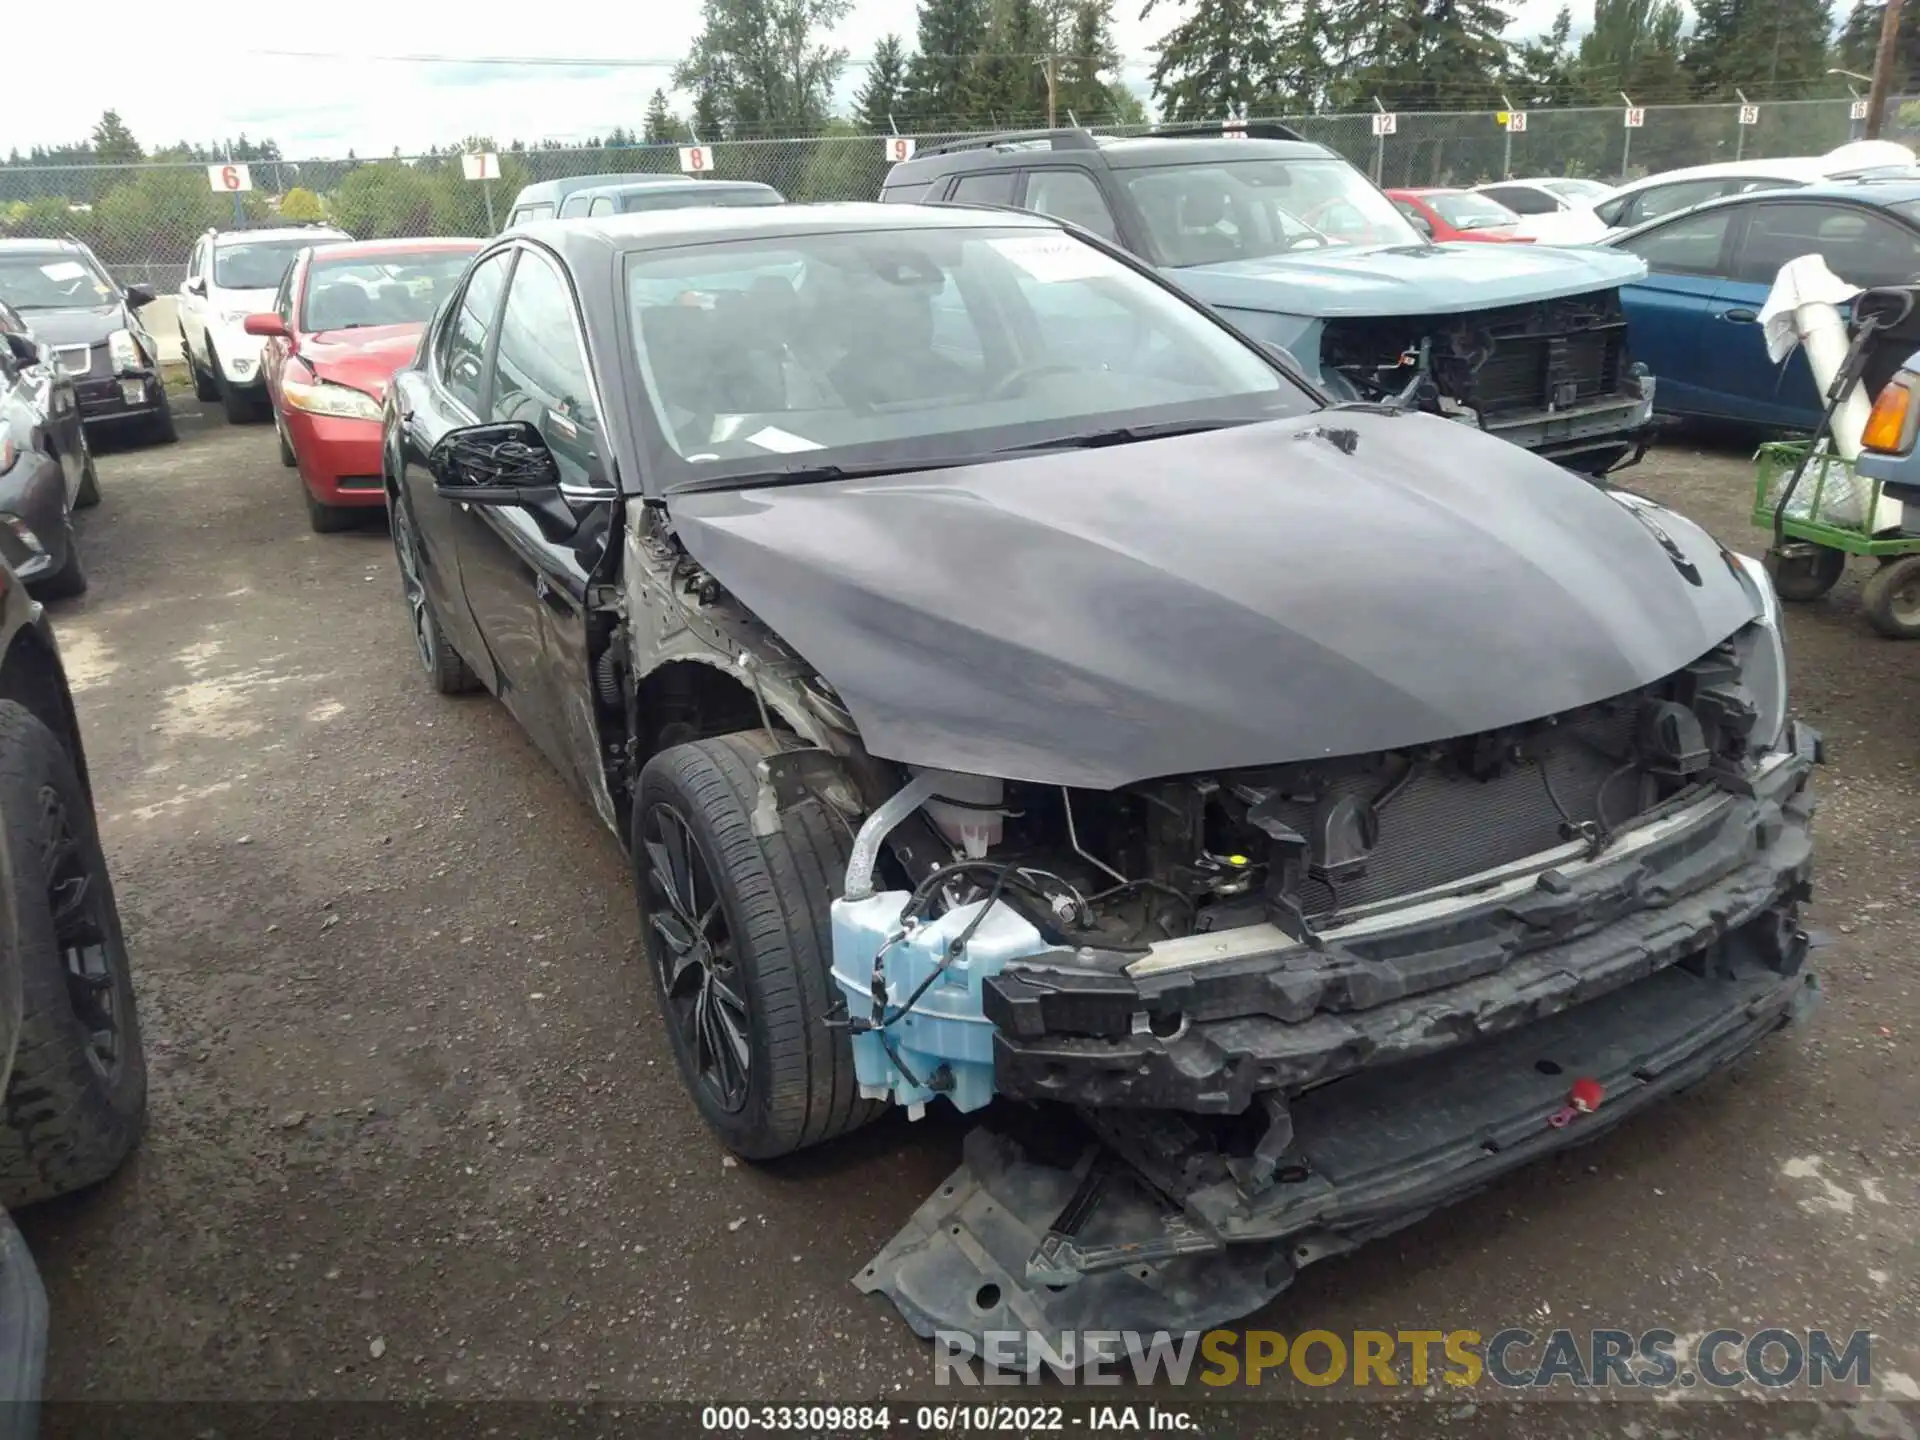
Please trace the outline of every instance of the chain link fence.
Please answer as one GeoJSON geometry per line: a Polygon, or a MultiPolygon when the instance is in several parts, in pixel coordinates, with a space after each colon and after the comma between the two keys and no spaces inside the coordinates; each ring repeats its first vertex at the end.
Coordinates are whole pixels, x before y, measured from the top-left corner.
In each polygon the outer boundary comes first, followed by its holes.
{"type": "MultiPolygon", "coordinates": [[[[137,281],[162,294],[178,287],[193,240],[209,227],[325,220],[361,238],[439,234],[486,235],[498,230],[519,187],[538,181],[590,174],[679,173],[682,161],[677,145],[503,151],[497,181],[467,181],[458,153],[362,160],[253,161],[250,192],[215,193],[204,162],[160,162],[132,165],[48,166],[0,164],[0,236],[72,236],[86,241],[123,282],[137,281]]],[[[1571,175],[1609,180],[1720,160],[1824,153],[1860,133],[1845,99],[1772,103],[1750,109],[1745,125],[1739,105],[1645,107],[1642,126],[1628,128],[1623,108],[1537,109],[1516,122],[1488,112],[1407,113],[1393,117],[1393,134],[1377,135],[1369,113],[1278,118],[1391,186],[1466,185],[1508,176],[1571,175]]],[[[708,173],[718,178],[762,181],[796,201],[875,198],[890,164],[885,136],[832,134],[813,138],[722,141],[707,148],[708,173]]],[[[1896,105],[1889,133],[1902,139],[1920,132],[1920,105],[1896,105]]],[[[967,131],[913,136],[921,147],[964,137],[967,131]]]]}

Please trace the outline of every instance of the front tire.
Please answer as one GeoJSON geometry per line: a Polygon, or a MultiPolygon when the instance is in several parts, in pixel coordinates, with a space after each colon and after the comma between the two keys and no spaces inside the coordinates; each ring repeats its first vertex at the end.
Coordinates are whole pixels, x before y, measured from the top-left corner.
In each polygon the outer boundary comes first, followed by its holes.
{"type": "Polygon", "coordinates": [[[356,511],[350,508],[327,505],[315,499],[311,492],[302,484],[302,491],[311,530],[315,533],[329,534],[343,531],[353,528],[358,518],[356,511]]]}
{"type": "Polygon", "coordinates": [[[65,558],[59,569],[29,583],[28,590],[35,598],[43,600],[59,600],[76,598],[86,593],[89,582],[84,570],[76,538],[69,519],[65,535],[65,558]]]}
{"type": "Polygon", "coordinates": [[[751,818],[757,794],[756,763],[776,749],[766,734],[749,732],[676,745],[654,756],[641,773],[633,814],[633,874],[644,926],[644,949],[681,1077],[703,1118],[728,1148],[747,1159],[770,1159],[844,1135],[875,1118],[882,1107],[859,1096],[848,1032],[825,1023],[835,1011],[828,907],[841,888],[849,845],[845,821],[814,800],[786,809],[777,834],[756,837],[751,818]]]}
{"type": "Polygon", "coordinates": [[[0,1199],[9,1209],[97,1183],[115,1171],[137,1140],[145,1110],[146,1070],[125,943],[90,801],[64,746],[46,726],[19,704],[0,701],[0,826],[4,826],[9,900],[16,918],[15,947],[21,973],[23,1014],[13,1071],[0,1112],[0,1199]]]}
{"type": "Polygon", "coordinates": [[[177,442],[178,436],[177,429],[168,398],[163,394],[160,410],[148,420],[148,437],[153,444],[172,444],[177,442]]]}
{"type": "Polygon", "coordinates": [[[403,499],[389,494],[389,526],[418,653],[434,690],[443,695],[463,694],[478,688],[478,681],[470,667],[445,636],[424,583],[424,569],[417,535],[403,499]]]}
{"type": "Polygon", "coordinates": [[[182,351],[189,366],[195,397],[202,402],[212,402],[220,399],[220,391],[213,377],[202,369],[185,337],[184,331],[181,331],[180,338],[182,351]]]}
{"type": "Polygon", "coordinates": [[[91,448],[88,444],[83,451],[84,462],[82,476],[73,501],[73,509],[92,508],[100,503],[101,496],[95,463],[91,448]]]}

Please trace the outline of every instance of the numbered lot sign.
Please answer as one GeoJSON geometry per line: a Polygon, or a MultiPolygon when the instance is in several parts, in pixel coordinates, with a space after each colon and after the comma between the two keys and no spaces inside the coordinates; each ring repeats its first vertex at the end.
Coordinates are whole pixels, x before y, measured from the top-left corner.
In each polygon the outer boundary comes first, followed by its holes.
{"type": "Polygon", "coordinates": [[[1638,128],[1644,128],[1645,108],[1637,107],[1625,109],[1624,116],[1624,126],[1629,129],[1638,128]]]}
{"type": "Polygon", "coordinates": [[[1760,106],[1748,104],[1739,106],[1738,123],[1743,126],[1755,125],[1759,122],[1760,106]]]}
{"type": "Polygon", "coordinates": [[[1377,137],[1390,136],[1397,134],[1397,114],[1376,112],[1372,116],[1372,134],[1377,137]]]}
{"type": "Polygon", "coordinates": [[[1854,100],[1850,107],[1850,119],[1858,121],[1868,119],[1869,107],[1869,102],[1865,100],[1854,100]]]}
{"type": "Polygon", "coordinates": [[[1524,133],[1527,128],[1527,112],[1521,111],[1508,112],[1506,128],[1509,133],[1524,133]]]}
{"type": "Polygon", "coordinates": [[[495,180],[499,178],[499,170],[497,154],[492,152],[462,154],[462,166],[465,179],[469,181],[495,180]]]}
{"type": "Polygon", "coordinates": [[[679,147],[679,159],[681,171],[688,173],[709,173],[713,167],[712,149],[708,146],[679,147]]]}
{"type": "Polygon", "coordinates": [[[885,158],[891,163],[901,163],[911,159],[915,153],[916,143],[913,137],[891,136],[885,140],[885,158]]]}
{"type": "Polygon", "coordinates": [[[209,164],[207,171],[211,189],[216,192],[245,192],[253,189],[248,165],[243,163],[209,164]]]}

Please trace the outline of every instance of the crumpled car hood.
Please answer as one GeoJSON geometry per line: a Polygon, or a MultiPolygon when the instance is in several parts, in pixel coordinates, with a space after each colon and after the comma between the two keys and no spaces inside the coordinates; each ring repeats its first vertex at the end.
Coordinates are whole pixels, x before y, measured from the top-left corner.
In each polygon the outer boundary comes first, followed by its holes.
{"type": "Polygon", "coordinates": [[[52,346],[103,343],[113,331],[128,327],[128,316],[118,301],[103,305],[56,310],[31,309],[21,312],[21,317],[34,339],[52,346]]]}
{"type": "Polygon", "coordinates": [[[1109,788],[1145,778],[1391,749],[1543,717],[1650,683],[1695,659],[1756,615],[1755,601],[1714,540],[1677,514],[1623,505],[1586,480],[1514,446],[1436,416],[1329,413],[1192,436],[886,478],[670,496],[669,511],[686,550],[834,686],[872,753],[892,760],[1042,783],[1109,788]]]}
{"type": "Polygon", "coordinates": [[[1442,245],[1348,247],[1181,268],[1167,272],[1178,284],[1209,305],[1323,318],[1462,313],[1614,288],[1646,278],[1646,263],[1624,251],[1512,245],[1495,246],[1462,242],[1442,245]]]}

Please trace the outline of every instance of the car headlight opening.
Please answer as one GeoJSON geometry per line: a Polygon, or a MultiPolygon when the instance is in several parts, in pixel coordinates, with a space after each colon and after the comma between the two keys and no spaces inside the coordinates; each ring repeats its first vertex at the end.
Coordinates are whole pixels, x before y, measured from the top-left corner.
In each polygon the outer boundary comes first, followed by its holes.
{"type": "Polygon", "coordinates": [[[377,421],[381,419],[381,405],[371,395],[351,387],[322,380],[310,383],[283,377],[282,392],[289,407],[322,416],[377,421]]]}
{"type": "Polygon", "coordinates": [[[112,332],[107,341],[111,366],[115,372],[140,369],[144,366],[145,360],[136,339],[130,330],[122,329],[112,332]]]}
{"type": "Polygon", "coordinates": [[[1741,666],[1741,678],[1758,712],[1751,734],[1753,749],[1761,751],[1777,749],[1783,738],[1788,716],[1789,693],[1781,605],[1770,577],[1762,561],[1746,555],[1735,555],[1742,579],[1759,608],[1760,614],[1731,638],[1741,666]]]}

